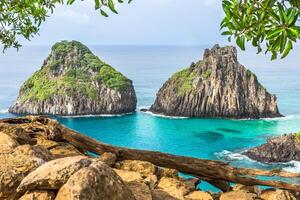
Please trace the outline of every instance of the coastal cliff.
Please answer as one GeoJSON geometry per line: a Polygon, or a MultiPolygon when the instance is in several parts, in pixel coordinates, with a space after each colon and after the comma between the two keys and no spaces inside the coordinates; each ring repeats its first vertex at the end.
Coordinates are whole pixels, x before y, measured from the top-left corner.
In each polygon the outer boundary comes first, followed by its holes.
{"type": "Polygon", "coordinates": [[[283,116],[279,113],[276,101],[276,96],[269,93],[258,81],[256,75],[239,63],[237,59],[237,51],[235,47],[228,46],[221,48],[216,44],[211,50],[206,49],[202,60],[196,63],[192,63],[190,67],[174,74],[161,88],[157,94],[156,102],[150,107],[150,112],[172,116],[197,117],[236,118],[255,118],[278,117],[283,116]]]}
{"type": "Polygon", "coordinates": [[[102,61],[96,56],[85,46],[79,42],[75,41],[63,41],[57,43],[53,46],[50,54],[43,64],[42,68],[33,74],[22,86],[15,104],[8,111],[12,113],[23,114],[40,114],[63,115],[76,115],[99,114],[118,114],[127,113],[135,111],[137,100],[132,81],[127,78],[110,66],[102,61]]]}

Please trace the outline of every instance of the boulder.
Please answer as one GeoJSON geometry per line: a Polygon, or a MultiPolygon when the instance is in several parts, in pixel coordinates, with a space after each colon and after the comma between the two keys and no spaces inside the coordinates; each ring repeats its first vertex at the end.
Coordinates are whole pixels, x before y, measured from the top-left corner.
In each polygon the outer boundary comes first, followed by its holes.
{"type": "Polygon", "coordinates": [[[143,178],[142,177],[139,173],[131,171],[122,170],[116,169],[113,170],[121,177],[121,179],[125,182],[133,182],[131,181],[139,182],[143,182],[143,178]]]}
{"type": "Polygon", "coordinates": [[[0,151],[3,152],[11,151],[12,150],[19,145],[18,142],[8,135],[2,132],[0,132],[0,151]]]}
{"type": "Polygon", "coordinates": [[[130,189],[134,196],[136,200],[152,200],[152,197],[151,192],[149,188],[146,184],[139,182],[134,181],[132,182],[126,183],[126,186],[130,189]]]}
{"type": "Polygon", "coordinates": [[[235,191],[242,190],[248,191],[259,195],[261,192],[260,188],[257,187],[259,186],[247,186],[239,184],[237,184],[231,189],[235,191]]]}
{"type": "Polygon", "coordinates": [[[127,113],[135,111],[137,100],[132,81],[127,78],[112,67],[101,60],[91,52],[89,48],[77,41],[61,41],[52,46],[51,52],[44,62],[40,70],[36,72],[27,80],[24,83],[20,89],[19,95],[14,105],[9,108],[9,112],[20,114],[34,114],[39,115],[43,114],[60,115],[77,115],[100,114],[118,114],[127,113]]]}
{"type": "Polygon", "coordinates": [[[22,197],[18,199],[20,200],[54,200],[56,195],[54,191],[44,190],[38,190],[34,191],[28,192],[22,196],[22,197]]]}
{"type": "Polygon", "coordinates": [[[212,49],[206,49],[202,60],[196,63],[192,63],[190,67],[174,74],[170,79],[166,81],[157,94],[157,97],[153,105],[151,106],[150,111],[157,114],[162,114],[170,116],[176,116],[206,118],[208,117],[219,118],[233,118],[237,119],[246,118],[255,118],[278,117],[283,116],[279,113],[276,101],[276,96],[271,94],[259,83],[255,74],[248,70],[237,61],[237,51],[235,47],[228,46],[221,48],[216,44],[212,49]]]}
{"type": "Polygon", "coordinates": [[[111,153],[103,153],[99,158],[99,160],[107,164],[108,166],[113,167],[115,165],[116,161],[117,158],[115,154],[111,153]]]}
{"type": "Polygon", "coordinates": [[[166,192],[170,195],[178,199],[184,199],[184,196],[193,191],[196,190],[195,186],[191,187],[192,186],[188,183],[184,183],[186,182],[173,178],[170,178],[164,177],[160,179],[157,186],[157,189],[160,189],[166,192]]]}
{"type": "Polygon", "coordinates": [[[17,147],[16,146],[15,150],[10,153],[4,153],[0,152],[0,199],[6,199],[13,200],[17,198],[16,190],[19,185],[26,175],[27,175],[41,165],[45,163],[50,155],[46,155],[47,153],[37,147],[33,147],[29,145],[21,145],[17,147]]]}
{"type": "Polygon", "coordinates": [[[159,189],[154,189],[156,190],[152,190],[152,199],[155,200],[178,200],[178,199],[172,196],[168,193],[164,191],[159,189]]]}
{"type": "Polygon", "coordinates": [[[210,193],[201,191],[195,191],[185,196],[185,199],[188,200],[214,200],[214,199],[210,193]]]}
{"type": "Polygon", "coordinates": [[[257,194],[249,192],[250,191],[243,190],[240,190],[236,191],[232,191],[221,194],[220,199],[221,200],[257,200],[261,199],[257,196],[257,194]]]}
{"type": "Polygon", "coordinates": [[[174,178],[178,178],[178,172],[179,174],[178,170],[175,169],[163,168],[160,167],[158,170],[158,177],[160,178],[165,177],[174,178]]]}
{"type": "Polygon", "coordinates": [[[53,160],[44,164],[29,174],[23,179],[21,183],[17,189],[17,191],[21,194],[28,190],[46,190],[50,189],[55,190],[59,189],[64,183],[66,183],[70,176],[76,172],[80,169],[88,166],[91,164],[91,160],[89,158],[81,156],[77,156],[75,157],[69,157],[53,160]]]}
{"type": "Polygon", "coordinates": [[[261,195],[260,197],[264,200],[296,200],[300,198],[298,197],[297,199],[295,195],[296,194],[294,194],[290,192],[285,190],[281,190],[267,189],[269,190],[264,190],[261,195]]]}
{"type": "Polygon", "coordinates": [[[106,200],[135,200],[135,198],[131,191],[129,190],[119,176],[110,168],[102,162],[96,162],[87,167],[83,168],[78,171],[72,175],[66,183],[60,189],[57,195],[55,200],[97,200],[101,199],[106,200]]]}
{"type": "Polygon", "coordinates": [[[118,162],[115,167],[115,168],[130,171],[134,171],[139,173],[144,176],[146,176],[156,174],[157,170],[157,166],[149,162],[136,160],[126,160],[124,161],[118,162]]]}

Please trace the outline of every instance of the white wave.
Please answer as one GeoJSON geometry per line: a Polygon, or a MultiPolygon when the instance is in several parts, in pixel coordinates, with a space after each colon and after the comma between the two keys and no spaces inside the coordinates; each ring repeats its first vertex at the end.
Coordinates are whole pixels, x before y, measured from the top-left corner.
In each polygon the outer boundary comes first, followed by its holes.
{"type": "Polygon", "coordinates": [[[117,114],[101,114],[95,115],[91,114],[87,115],[82,115],[66,116],[59,116],[62,118],[85,118],[100,117],[106,118],[110,117],[111,118],[116,117],[120,117],[133,114],[133,112],[129,112],[131,113],[117,114]]]}
{"type": "Polygon", "coordinates": [[[300,119],[300,115],[294,114],[296,115],[288,115],[283,117],[271,118],[265,118],[261,120],[268,121],[286,121],[300,119]]]}
{"type": "Polygon", "coordinates": [[[235,121],[256,121],[258,120],[265,121],[269,122],[267,121],[283,121],[296,120],[300,120],[300,115],[296,114],[294,115],[287,115],[283,117],[268,118],[254,119],[249,118],[243,119],[232,119],[235,121]]]}
{"type": "Polygon", "coordinates": [[[215,153],[215,155],[219,158],[232,161],[237,160],[245,160],[254,162],[257,162],[253,160],[246,156],[239,153],[235,153],[227,150],[223,150],[223,151],[215,153]]]}
{"type": "Polygon", "coordinates": [[[3,114],[8,113],[8,109],[0,109],[0,114],[3,114]]]}
{"type": "Polygon", "coordinates": [[[283,168],[283,170],[288,172],[295,173],[300,173],[300,162],[298,161],[291,161],[289,162],[284,164],[284,165],[288,165],[287,166],[283,168]]]}
{"type": "Polygon", "coordinates": [[[145,111],[147,112],[143,112],[143,113],[151,115],[157,117],[165,118],[172,119],[188,119],[189,117],[174,116],[170,116],[161,114],[157,114],[150,111],[145,111]]]}

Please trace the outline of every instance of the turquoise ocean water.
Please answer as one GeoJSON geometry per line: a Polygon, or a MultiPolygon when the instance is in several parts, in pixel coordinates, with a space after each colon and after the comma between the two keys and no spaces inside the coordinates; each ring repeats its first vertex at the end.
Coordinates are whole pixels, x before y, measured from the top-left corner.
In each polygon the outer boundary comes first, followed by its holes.
{"type": "MultiPolygon", "coordinates": [[[[278,119],[248,120],[195,119],[184,119],[155,116],[137,111],[143,107],[149,107],[154,100],[156,92],[171,74],[182,68],[189,66],[191,62],[201,59],[204,49],[213,45],[202,46],[89,46],[95,54],[133,80],[138,98],[138,107],[136,113],[121,116],[56,118],[62,123],[69,127],[103,142],[115,145],[150,150],[156,150],[181,155],[227,161],[237,166],[265,168],[283,167],[287,170],[300,172],[300,165],[297,161],[279,165],[275,164],[271,165],[254,162],[240,154],[244,149],[264,143],[268,137],[285,133],[300,131],[300,58],[298,47],[287,59],[271,62],[267,56],[261,55],[256,55],[254,51],[250,49],[245,52],[239,52],[239,61],[257,74],[258,78],[270,92],[277,94],[279,109],[286,117],[278,119]]],[[[43,59],[50,53],[50,46],[30,46],[22,48],[18,53],[12,50],[0,55],[0,118],[13,117],[7,111],[8,107],[12,104],[17,96],[20,85],[36,70],[42,65],[43,59]]]]}

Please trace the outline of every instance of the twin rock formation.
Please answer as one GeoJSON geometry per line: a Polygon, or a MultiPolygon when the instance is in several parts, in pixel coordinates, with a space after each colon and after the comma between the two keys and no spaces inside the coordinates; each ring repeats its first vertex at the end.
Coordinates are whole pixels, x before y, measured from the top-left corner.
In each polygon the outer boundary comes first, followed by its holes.
{"type": "MultiPolygon", "coordinates": [[[[8,110],[13,113],[26,114],[78,115],[95,114],[117,114],[133,112],[136,108],[136,95],[131,81],[94,55],[88,48],[76,40],[71,42],[63,41],[54,45],[51,53],[44,63],[41,69],[32,75],[22,86],[16,103],[8,110]]],[[[244,118],[254,118],[277,117],[281,116],[278,110],[275,96],[268,93],[266,89],[260,84],[254,74],[238,63],[236,49],[232,47],[221,48],[217,45],[210,50],[205,51],[203,60],[192,64],[190,68],[178,72],[169,79],[158,92],[156,101],[150,108],[151,112],[172,116],[201,117],[244,118]]]]}

